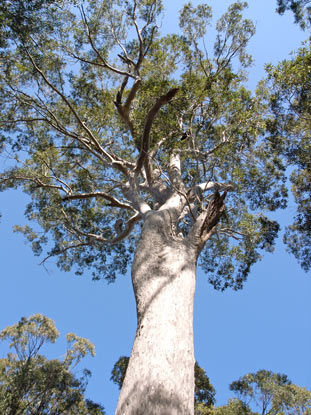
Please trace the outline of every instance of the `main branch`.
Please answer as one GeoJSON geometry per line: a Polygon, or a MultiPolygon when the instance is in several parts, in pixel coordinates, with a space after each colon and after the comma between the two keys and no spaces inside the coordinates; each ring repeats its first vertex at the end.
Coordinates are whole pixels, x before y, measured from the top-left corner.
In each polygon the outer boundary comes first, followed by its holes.
{"type": "Polygon", "coordinates": [[[144,129],[143,134],[141,140],[141,147],[135,170],[136,174],[140,172],[143,165],[148,155],[150,142],[150,132],[155,118],[161,107],[171,101],[178,91],[178,88],[172,88],[166,95],[160,96],[156,102],[150,110],[147,115],[144,129]]]}

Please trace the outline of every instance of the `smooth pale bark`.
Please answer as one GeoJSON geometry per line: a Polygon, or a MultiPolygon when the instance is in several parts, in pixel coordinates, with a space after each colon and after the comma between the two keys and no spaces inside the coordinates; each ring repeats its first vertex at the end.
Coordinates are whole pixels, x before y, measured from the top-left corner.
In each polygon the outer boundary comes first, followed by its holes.
{"type": "Polygon", "coordinates": [[[137,307],[138,326],[129,364],[116,411],[116,415],[194,415],[194,362],[193,339],[193,297],[194,299],[197,251],[187,240],[177,236],[169,210],[147,212],[140,242],[138,244],[132,269],[132,279],[137,307]]]}

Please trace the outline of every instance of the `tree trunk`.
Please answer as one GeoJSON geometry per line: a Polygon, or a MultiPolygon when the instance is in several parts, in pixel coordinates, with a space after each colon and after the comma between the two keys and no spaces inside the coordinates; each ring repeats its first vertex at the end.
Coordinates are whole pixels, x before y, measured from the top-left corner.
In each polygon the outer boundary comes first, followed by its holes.
{"type": "Polygon", "coordinates": [[[141,238],[138,244],[132,268],[132,279],[137,307],[137,331],[126,375],[120,395],[116,415],[194,415],[194,362],[193,339],[193,302],[195,286],[196,261],[197,257],[196,250],[184,239],[176,235],[169,210],[164,211],[154,211],[147,214],[141,238]]]}

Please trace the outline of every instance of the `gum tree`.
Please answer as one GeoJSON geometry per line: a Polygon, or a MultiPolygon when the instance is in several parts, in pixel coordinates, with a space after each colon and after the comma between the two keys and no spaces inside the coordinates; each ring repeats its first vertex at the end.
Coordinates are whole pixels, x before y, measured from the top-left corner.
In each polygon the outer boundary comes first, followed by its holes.
{"type": "Polygon", "coordinates": [[[241,399],[245,406],[252,403],[259,407],[260,414],[265,415],[309,415],[311,412],[311,392],[305,388],[292,384],[287,375],[264,370],[260,370],[255,373],[250,373],[231,383],[230,390],[234,391],[241,399]]]}
{"type": "Polygon", "coordinates": [[[0,359],[0,410],[2,415],[19,415],[28,414],[32,415],[47,414],[59,415],[63,414],[90,415],[105,415],[104,408],[100,405],[84,398],[84,394],[91,371],[85,369],[81,378],[76,377],[73,373],[75,366],[88,354],[95,355],[94,345],[86,339],[79,337],[72,333],[67,333],[67,342],[68,346],[63,360],[55,359],[48,359],[42,354],[42,348],[50,343],[54,343],[60,335],[52,320],[40,314],[36,314],[27,318],[23,317],[20,321],[12,326],[7,327],[0,332],[0,341],[10,341],[9,347],[12,351],[4,358],[0,359]]]}
{"type": "Polygon", "coordinates": [[[31,17],[36,30],[21,35],[17,30],[1,49],[1,137],[5,152],[12,159],[11,166],[2,173],[0,181],[1,190],[20,187],[31,197],[26,209],[26,218],[37,224],[17,227],[29,240],[35,253],[39,255],[49,240],[48,250],[43,261],[55,257],[60,268],[67,271],[73,267],[79,275],[90,268],[94,279],[105,278],[112,281],[132,264],[132,280],[137,306],[137,331],[116,414],[193,414],[194,385],[193,318],[193,301],[197,264],[206,272],[208,280],[217,289],[241,289],[253,264],[261,258],[262,250],[271,251],[279,228],[277,223],[267,217],[267,212],[286,206],[285,168],[281,157],[270,141],[264,139],[266,110],[259,90],[255,97],[245,87],[245,69],[252,63],[245,47],[254,33],[254,25],[241,15],[247,3],[235,2],[217,23],[214,45],[204,40],[211,18],[211,8],[205,4],[195,8],[189,3],[180,11],[180,33],[161,35],[159,30],[163,8],[160,0],[96,0],[80,1],[58,0],[31,17]]]}
{"type": "Polygon", "coordinates": [[[278,395],[278,391],[291,384],[290,380],[288,379],[286,375],[265,370],[260,370],[255,373],[250,373],[245,375],[238,380],[231,383],[230,386],[230,390],[234,391],[245,404],[252,402],[259,407],[262,415],[277,415],[280,411],[278,399],[274,399],[278,395]]]}

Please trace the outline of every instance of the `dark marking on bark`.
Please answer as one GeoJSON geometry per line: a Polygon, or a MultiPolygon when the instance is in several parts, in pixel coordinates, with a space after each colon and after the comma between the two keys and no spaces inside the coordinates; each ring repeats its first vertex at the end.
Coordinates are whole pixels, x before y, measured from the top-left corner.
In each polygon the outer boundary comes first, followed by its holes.
{"type": "Polygon", "coordinates": [[[226,198],[227,191],[224,191],[222,195],[217,191],[216,191],[212,200],[207,202],[206,211],[206,215],[205,219],[201,228],[201,233],[200,235],[204,240],[208,234],[212,231],[219,221],[221,216],[224,211],[225,207],[224,202],[225,196],[226,198]]]}

